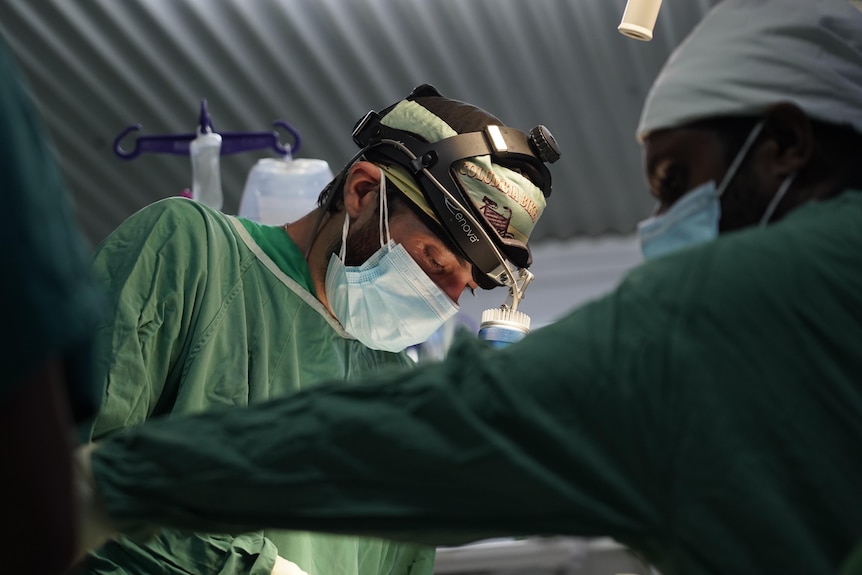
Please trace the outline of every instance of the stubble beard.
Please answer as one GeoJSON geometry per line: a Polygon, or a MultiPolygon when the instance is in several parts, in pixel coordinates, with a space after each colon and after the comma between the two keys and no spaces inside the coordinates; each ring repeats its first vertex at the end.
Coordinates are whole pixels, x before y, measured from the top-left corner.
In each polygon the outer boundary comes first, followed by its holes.
{"type": "MultiPolygon", "coordinates": [[[[354,227],[348,233],[344,265],[353,267],[362,265],[381,248],[380,241],[379,225],[377,219],[371,219],[358,228],[354,227]]],[[[342,243],[340,237],[330,245],[329,254],[339,254],[342,243]]],[[[329,258],[323,263],[324,267],[328,266],[329,258]]]]}

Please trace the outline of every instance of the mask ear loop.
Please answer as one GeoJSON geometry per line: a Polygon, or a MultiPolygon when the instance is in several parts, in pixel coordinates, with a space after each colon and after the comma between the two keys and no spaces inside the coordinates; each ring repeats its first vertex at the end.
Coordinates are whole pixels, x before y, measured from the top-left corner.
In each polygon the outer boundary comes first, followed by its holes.
{"type": "Polygon", "coordinates": [[[343,185],[346,179],[347,173],[352,165],[368,150],[368,145],[354,155],[328,185],[324,189],[329,189],[324,205],[320,207],[320,213],[317,218],[305,250],[305,259],[308,260],[313,245],[321,226],[323,220],[328,212],[337,192],[343,185]]]}
{"type": "Polygon", "coordinates": [[[339,259],[343,262],[345,261],[346,251],[347,238],[349,226],[349,215],[345,209],[345,219],[343,224],[342,233],[342,239],[341,246],[339,254],[339,259]]]}
{"type": "MultiPolygon", "coordinates": [[[[389,225],[388,199],[386,185],[386,178],[383,170],[378,167],[380,171],[379,198],[380,205],[379,228],[381,247],[387,246],[389,252],[393,249],[390,244],[391,237],[389,225]],[[384,233],[385,235],[385,244],[384,241],[384,233]]],[[[342,230],[342,241],[339,256],[342,262],[345,262],[347,238],[349,227],[349,214],[345,212],[345,218],[342,230]]]]}
{"type": "Polygon", "coordinates": [[[717,193],[718,197],[722,196],[730,182],[735,175],[739,167],[746,157],[755,140],[762,130],[765,124],[764,120],[760,120],[754,127],[728,169],[718,188],[717,193]]]}
{"type": "Polygon", "coordinates": [[[386,177],[382,169],[378,166],[380,173],[379,193],[380,197],[380,211],[379,228],[381,248],[385,246],[391,253],[392,247],[390,243],[391,239],[389,224],[388,199],[386,181],[386,177]]]}
{"type": "Polygon", "coordinates": [[[785,178],[775,195],[770,202],[759,223],[759,226],[763,227],[769,222],[775,210],[782,200],[789,188],[795,178],[796,174],[794,173],[785,178]]]}

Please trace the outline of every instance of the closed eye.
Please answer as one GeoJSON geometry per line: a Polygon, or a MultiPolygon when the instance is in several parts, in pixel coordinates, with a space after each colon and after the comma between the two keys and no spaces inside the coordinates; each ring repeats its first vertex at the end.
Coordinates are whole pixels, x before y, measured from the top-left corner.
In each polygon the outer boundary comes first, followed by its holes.
{"type": "Polygon", "coordinates": [[[432,254],[430,249],[427,245],[424,248],[424,254],[427,262],[428,262],[433,273],[445,273],[446,269],[445,266],[435,259],[435,255],[432,254]]]}

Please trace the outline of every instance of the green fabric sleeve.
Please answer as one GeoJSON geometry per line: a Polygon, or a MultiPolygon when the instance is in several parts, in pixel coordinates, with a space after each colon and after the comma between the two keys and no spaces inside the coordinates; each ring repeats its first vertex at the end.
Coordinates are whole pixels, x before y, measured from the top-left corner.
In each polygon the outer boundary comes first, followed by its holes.
{"type": "Polygon", "coordinates": [[[649,363],[654,356],[648,352],[650,322],[636,314],[623,318],[616,299],[605,299],[503,351],[493,351],[471,337],[460,337],[446,362],[351,389],[327,386],[245,410],[231,410],[170,422],[155,422],[100,447],[93,460],[98,482],[116,521],[148,519],[190,528],[206,525],[245,527],[270,526],[377,535],[432,544],[448,544],[511,533],[560,532],[639,534],[660,529],[658,512],[646,494],[656,489],[665,456],[660,436],[649,438],[635,430],[655,423],[656,412],[641,409],[637,361],[649,363]],[[169,477],[181,474],[188,488],[163,488],[169,477]],[[613,363],[611,351],[637,358],[635,362],[613,363]],[[244,432],[251,427],[271,430],[265,437],[244,432]],[[183,463],[195,459],[194,469],[183,463]]]}

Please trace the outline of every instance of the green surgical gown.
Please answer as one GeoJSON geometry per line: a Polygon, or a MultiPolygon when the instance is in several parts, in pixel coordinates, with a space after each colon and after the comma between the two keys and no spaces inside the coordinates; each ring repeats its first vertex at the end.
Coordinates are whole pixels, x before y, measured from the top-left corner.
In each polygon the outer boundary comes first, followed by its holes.
{"type": "Polygon", "coordinates": [[[127,525],[167,522],[174,525],[274,525],[341,532],[394,535],[408,540],[448,544],[507,534],[609,535],[640,552],[665,575],[747,574],[834,575],[862,536],[862,192],[847,191],[833,200],[805,205],[772,225],[724,235],[716,241],[648,262],[629,273],[618,289],[502,350],[491,350],[476,340],[460,339],[444,362],[353,388],[329,384],[245,411],[154,423],[102,445],[93,458],[96,480],[115,521],[127,525]],[[186,441],[190,435],[205,437],[205,446],[186,441]],[[181,479],[169,472],[180,464],[186,473],[181,479]],[[225,499],[224,506],[211,506],[213,498],[225,499]]]}
{"type": "MultiPolygon", "coordinates": [[[[107,321],[97,329],[99,372],[103,374],[103,402],[96,418],[81,429],[83,438],[97,441],[156,417],[195,413],[217,408],[244,410],[246,405],[295,393],[322,380],[353,380],[393,365],[402,368],[412,363],[405,355],[371,350],[347,335],[313,295],[309,271],[300,251],[280,228],[263,226],[216,212],[188,199],[168,198],[143,209],[124,222],[96,251],[93,270],[107,290],[110,307],[107,321]]],[[[147,541],[122,539],[108,544],[87,558],[87,573],[124,574],[269,575],[277,553],[314,575],[425,575],[433,570],[433,548],[379,540],[298,532],[268,531],[232,535],[184,534],[165,530],[147,541]]],[[[201,461],[191,455],[174,470],[172,481],[201,461]]],[[[261,430],[266,442],[280,440],[276,431],[261,430]]],[[[215,496],[207,504],[218,508],[226,502],[215,496]]],[[[205,448],[211,447],[206,436],[194,436],[205,448]]],[[[343,457],[347,462],[363,454],[344,452],[343,457]]]]}

